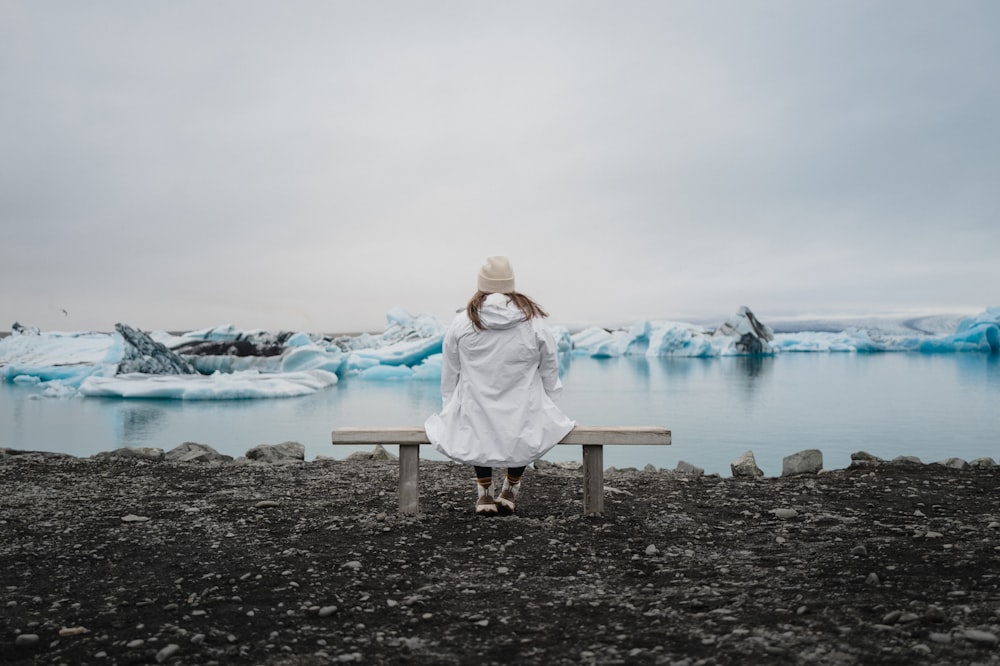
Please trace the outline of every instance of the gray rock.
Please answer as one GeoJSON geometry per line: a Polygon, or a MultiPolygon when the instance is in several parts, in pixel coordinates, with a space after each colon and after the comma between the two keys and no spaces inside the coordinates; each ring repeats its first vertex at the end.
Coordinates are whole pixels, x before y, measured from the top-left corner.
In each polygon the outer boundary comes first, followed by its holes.
{"type": "Polygon", "coordinates": [[[246,452],[246,459],[275,464],[279,464],[299,462],[304,461],[304,455],[305,449],[303,445],[297,442],[290,441],[275,445],[259,445],[251,449],[246,452]]]}
{"type": "Polygon", "coordinates": [[[968,629],[963,632],[962,636],[967,640],[975,643],[993,646],[998,645],[998,638],[996,634],[990,632],[972,629],[968,629]]]}
{"type": "Polygon", "coordinates": [[[30,647],[38,644],[40,640],[39,636],[36,634],[24,633],[26,634],[19,634],[15,639],[15,646],[20,647],[30,647]]]}
{"type": "Polygon", "coordinates": [[[752,451],[748,451],[731,463],[732,476],[738,478],[751,478],[755,479],[762,478],[764,474],[757,465],[752,451]]]}
{"type": "Polygon", "coordinates": [[[196,462],[203,463],[232,461],[232,456],[220,454],[217,450],[210,446],[193,442],[185,442],[165,453],[165,459],[169,461],[180,462],[196,462]]]}
{"type": "Polygon", "coordinates": [[[794,509],[786,508],[779,508],[769,511],[776,517],[782,520],[788,520],[794,518],[798,516],[798,512],[794,509]]]}
{"type": "Polygon", "coordinates": [[[969,466],[966,461],[960,458],[953,457],[937,462],[937,464],[954,469],[965,469],[969,466]]]}
{"type": "Polygon", "coordinates": [[[180,646],[176,644],[169,644],[157,652],[155,658],[158,663],[163,663],[172,657],[180,650],[180,646]]]}
{"type": "Polygon", "coordinates": [[[989,457],[982,458],[977,458],[971,461],[970,461],[969,465],[975,467],[991,468],[997,465],[993,458],[989,457]]]}
{"type": "Polygon", "coordinates": [[[851,457],[852,464],[871,464],[884,462],[884,460],[872,454],[862,451],[851,453],[850,459],[851,457]]]}
{"type": "Polygon", "coordinates": [[[822,452],[817,449],[808,449],[793,454],[783,458],[782,472],[782,476],[792,476],[811,473],[812,474],[818,473],[823,468],[823,459],[822,452]]]}
{"type": "Polygon", "coordinates": [[[935,643],[940,644],[949,644],[952,642],[952,638],[951,634],[947,633],[935,632],[931,632],[928,636],[929,640],[935,643]]]}
{"type": "Polygon", "coordinates": [[[921,458],[914,456],[898,456],[891,461],[894,463],[906,463],[923,464],[921,458]]]}
{"type": "Polygon", "coordinates": [[[155,461],[160,461],[164,460],[164,454],[163,449],[147,447],[122,447],[109,452],[102,452],[95,454],[94,458],[114,458],[112,457],[155,461]]]}
{"type": "Polygon", "coordinates": [[[318,617],[328,617],[334,614],[338,611],[338,606],[333,605],[323,607],[318,610],[318,617]]]}
{"type": "Polygon", "coordinates": [[[350,454],[346,457],[346,460],[366,460],[389,461],[398,460],[397,456],[390,453],[381,444],[377,444],[372,451],[357,451],[350,454]]]}
{"type": "Polygon", "coordinates": [[[867,557],[868,553],[867,549],[864,545],[860,545],[853,548],[850,555],[862,557],[867,557]]]}
{"type": "Polygon", "coordinates": [[[676,470],[679,473],[694,476],[704,476],[704,469],[682,460],[677,463],[676,470]]]}

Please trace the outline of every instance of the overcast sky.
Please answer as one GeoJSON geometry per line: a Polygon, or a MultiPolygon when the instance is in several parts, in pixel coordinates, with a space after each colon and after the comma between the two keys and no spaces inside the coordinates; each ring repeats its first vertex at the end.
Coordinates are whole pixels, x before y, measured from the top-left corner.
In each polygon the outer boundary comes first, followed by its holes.
{"type": "Polygon", "coordinates": [[[17,321],[51,330],[108,330],[119,320],[144,329],[189,329],[216,325],[329,332],[380,330],[394,305],[447,320],[473,294],[477,270],[489,254],[510,256],[520,290],[540,300],[559,324],[618,324],[648,318],[726,317],[743,304],[765,317],[802,313],[969,310],[1000,304],[997,262],[1000,228],[1000,1],[815,0],[486,2],[0,1],[0,328],[17,321]]]}

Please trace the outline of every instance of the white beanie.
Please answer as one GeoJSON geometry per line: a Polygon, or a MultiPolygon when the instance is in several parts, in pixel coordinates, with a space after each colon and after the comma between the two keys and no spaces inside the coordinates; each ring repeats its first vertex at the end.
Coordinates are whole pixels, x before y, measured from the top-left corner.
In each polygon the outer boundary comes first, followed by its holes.
{"type": "Polygon", "coordinates": [[[487,258],[486,262],[480,270],[478,277],[478,290],[487,293],[509,293],[515,291],[515,283],[513,271],[508,258],[504,256],[492,256],[487,258]]]}

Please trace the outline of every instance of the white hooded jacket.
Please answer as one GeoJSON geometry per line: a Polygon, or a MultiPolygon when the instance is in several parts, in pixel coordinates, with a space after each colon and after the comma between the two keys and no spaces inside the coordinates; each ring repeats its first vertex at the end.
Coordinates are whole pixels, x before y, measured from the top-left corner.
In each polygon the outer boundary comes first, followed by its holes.
{"type": "Polygon", "coordinates": [[[562,391],[554,338],[538,316],[526,321],[523,314],[504,294],[494,293],[486,297],[480,310],[480,318],[486,330],[477,330],[464,312],[460,313],[447,330],[443,343],[442,382],[443,409],[426,420],[424,429],[435,449],[458,462],[483,466],[519,467],[537,460],[562,439],[576,425],[555,404],[562,391]]]}

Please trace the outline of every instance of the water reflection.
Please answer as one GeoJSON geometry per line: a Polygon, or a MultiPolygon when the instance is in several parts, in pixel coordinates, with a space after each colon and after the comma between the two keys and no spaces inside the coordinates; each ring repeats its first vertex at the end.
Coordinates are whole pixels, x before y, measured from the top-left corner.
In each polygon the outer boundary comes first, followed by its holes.
{"type": "Polygon", "coordinates": [[[125,401],[120,404],[115,405],[120,426],[117,436],[118,441],[125,446],[133,446],[147,442],[166,425],[166,414],[165,409],[152,402],[144,401],[138,403],[133,401],[125,401]]]}

